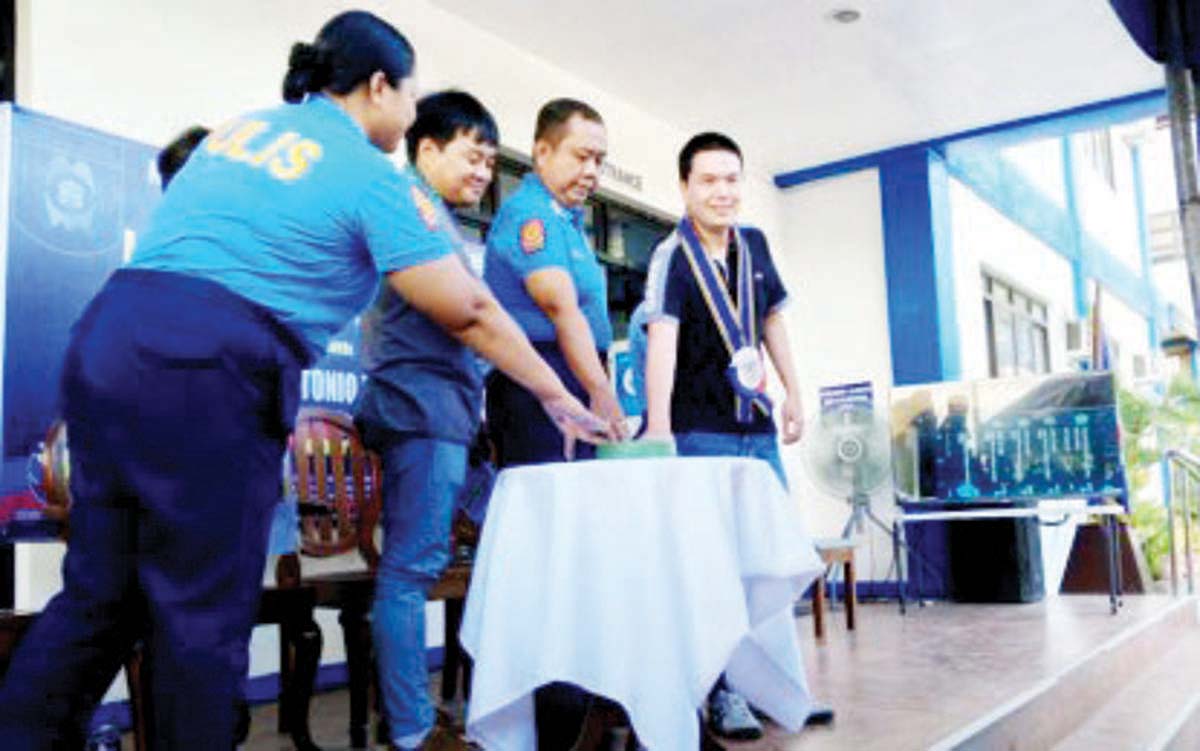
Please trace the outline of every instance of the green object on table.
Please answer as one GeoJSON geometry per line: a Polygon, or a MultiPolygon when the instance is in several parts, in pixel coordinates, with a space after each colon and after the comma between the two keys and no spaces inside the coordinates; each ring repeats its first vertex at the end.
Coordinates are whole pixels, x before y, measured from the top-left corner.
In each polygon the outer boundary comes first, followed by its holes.
{"type": "Polygon", "coordinates": [[[676,455],[674,442],[670,440],[639,440],[601,444],[596,447],[597,458],[602,459],[657,458],[664,457],[672,457],[676,455]]]}

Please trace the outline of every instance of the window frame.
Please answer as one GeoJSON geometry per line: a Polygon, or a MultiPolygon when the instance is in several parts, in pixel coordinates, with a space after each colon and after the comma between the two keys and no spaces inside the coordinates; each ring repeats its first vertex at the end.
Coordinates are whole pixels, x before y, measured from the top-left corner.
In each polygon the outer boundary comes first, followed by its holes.
{"type": "Polygon", "coordinates": [[[1053,368],[1052,350],[1050,344],[1050,308],[1046,302],[996,274],[984,269],[982,273],[982,302],[984,309],[984,332],[987,345],[989,376],[993,378],[1043,374],[1051,372],[1053,368]],[[1009,327],[1005,337],[1000,336],[1000,327],[1009,327]]]}

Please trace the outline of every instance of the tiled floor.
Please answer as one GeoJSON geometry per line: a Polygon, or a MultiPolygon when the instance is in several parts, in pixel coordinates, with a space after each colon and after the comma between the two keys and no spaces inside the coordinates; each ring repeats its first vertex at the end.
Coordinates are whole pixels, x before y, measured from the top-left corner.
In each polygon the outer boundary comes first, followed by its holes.
{"type": "Polygon", "coordinates": [[[775,729],[765,741],[736,747],[761,751],[903,751],[925,749],[1071,664],[1109,639],[1162,611],[1172,600],[1157,596],[1127,596],[1124,607],[1116,616],[1110,615],[1106,596],[1061,596],[1038,604],[969,605],[938,603],[900,615],[894,606],[876,605],[864,606],[857,632],[849,633],[837,619],[822,645],[806,639],[806,664],[813,694],[836,709],[837,717],[832,728],[812,728],[794,737],[775,729]]]}
{"type": "MultiPolygon", "coordinates": [[[[1106,596],[1063,596],[1040,603],[1020,605],[964,605],[937,603],[900,615],[894,604],[860,604],[858,630],[847,633],[840,611],[831,618],[824,644],[814,642],[810,617],[797,621],[805,643],[806,664],[813,695],[834,707],[837,714],[833,727],[809,729],[794,736],[772,727],[763,741],[729,746],[737,751],[900,751],[924,749],[1074,662],[1107,640],[1161,612],[1173,600],[1160,596],[1129,596],[1121,613],[1110,616],[1106,596]]],[[[328,751],[346,750],[347,693],[338,690],[315,697],[311,716],[314,739],[328,751]]],[[[247,751],[289,751],[291,742],[274,732],[275,706],[256,707],[247,751]]]]}

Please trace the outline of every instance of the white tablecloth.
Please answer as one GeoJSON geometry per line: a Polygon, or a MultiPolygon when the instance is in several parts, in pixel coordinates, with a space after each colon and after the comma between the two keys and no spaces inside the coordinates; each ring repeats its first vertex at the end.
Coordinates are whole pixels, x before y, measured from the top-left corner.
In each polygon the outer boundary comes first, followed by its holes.
{"type": "Polygon", "coordinates": [[[490,751],[530,751],[535,748],[532,690],[551,681],[568,681],[621,703],[638,734],[650,751],[685,751],[699,746],[696,712],[720,672],[725,669],[730,684],[784,727],[798,732],[811,708],[792,605],[822,568],[796,502],[788,497],[765,461],[728,458],[618,459],[525,467],[502,472],[494,489],[476,561],[460,636],[475,662],[467,733],[490,751]]]}

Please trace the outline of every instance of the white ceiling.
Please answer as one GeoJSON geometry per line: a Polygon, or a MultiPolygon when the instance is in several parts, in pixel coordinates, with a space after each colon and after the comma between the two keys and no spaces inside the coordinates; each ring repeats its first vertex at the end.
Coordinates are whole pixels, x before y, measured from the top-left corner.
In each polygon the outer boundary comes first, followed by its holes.
{"type": "Polygon", "coordinates": [[[1162,87],[1161,69],[1142,55],[1126,34],[1106,0],[664,0],[607,0],[592,2],[532,0],[433,0],[437,5],[685,130],[718,129],[733,134],[759,169],[775,174],[988,125],[1162,87]],[[863,13],[859,22],[844,26],[828,19],[833,10],[850,7],[863,13]]]}

